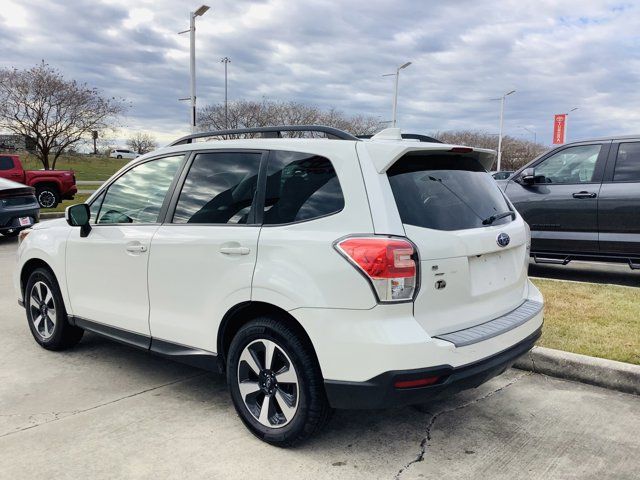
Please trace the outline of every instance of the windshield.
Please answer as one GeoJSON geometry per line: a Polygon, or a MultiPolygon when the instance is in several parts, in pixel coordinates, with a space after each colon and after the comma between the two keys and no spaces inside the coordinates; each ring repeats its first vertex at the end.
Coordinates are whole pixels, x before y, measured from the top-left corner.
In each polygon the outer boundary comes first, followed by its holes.
{"type": "Polygon", "coordinates": [[[486,219],[512,211],[495,181],[476,160],[460,155],[442,154],[426,155],[420,151],[406,156],[396,162],[387,172],[391,186],[403,223],[421,227],[448,231],[482,227],[489,224],[496,225],[509,223],[513,219],[513,215],[508,215],[490,222],[486,219]]]}

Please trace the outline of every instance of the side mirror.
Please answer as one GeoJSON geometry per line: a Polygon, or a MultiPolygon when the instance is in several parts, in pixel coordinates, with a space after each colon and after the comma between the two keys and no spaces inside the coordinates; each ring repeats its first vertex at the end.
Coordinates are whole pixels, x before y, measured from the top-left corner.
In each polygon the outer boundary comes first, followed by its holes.
{"type": "Polygon", "coordinates": [[[520,176],[520,181],[522,184],[529,185],[533,185],[535,182],[535,173],[534,168],[527,168],[522,171],[522,172],[520,176]]]}
{"type": "Polygon", "coordinates": [[[90,210],[88,204],[77,204],[66,208],[65,213],[65,219],[70,226],[76,227],[80,227],[80,237],[87,237],[91,230],[90,221],[90,210]]]}

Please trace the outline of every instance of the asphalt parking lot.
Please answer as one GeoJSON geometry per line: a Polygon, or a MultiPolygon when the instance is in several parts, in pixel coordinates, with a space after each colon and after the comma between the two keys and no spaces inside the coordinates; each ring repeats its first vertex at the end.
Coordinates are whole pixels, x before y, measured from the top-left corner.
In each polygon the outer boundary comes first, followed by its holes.
{"type": "Polygon", "coordinates": [[[511,370],[481,387],[439,403],[384,411],[337,411],[325,433],[299,448],[286,450],[271,447],[255,439],[243,426],[235,413],[222,378],[87,334],[77,349],[61,353],[48,352],[33,342],[11,283],[16,240],[0,238],[0,478],[211,478],[217,479],[272,478],[404,478],[594,478],[636,479],[640,465],[640,397],[515,370],[511,370]]]}

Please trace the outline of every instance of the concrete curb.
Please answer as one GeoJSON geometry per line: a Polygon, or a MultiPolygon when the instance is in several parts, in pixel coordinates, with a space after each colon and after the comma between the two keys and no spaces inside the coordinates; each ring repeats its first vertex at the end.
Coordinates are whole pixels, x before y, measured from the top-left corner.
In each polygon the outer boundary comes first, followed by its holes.
{"type": "Polygon", "coordinates": [[[40,214],[40,219],[43,220],[60,218],[64,218],[64,212],[54,212],[46,213],[48,212],[44,212],[40,214]]]}
{"type": "Polygon", "coordinates": [[[534,347],[531,351],[519,358],[514,365],[515,368],[526,370],[551,376],[593,385],[632,394],[640,395],[640,366],[626,363],[593,357],[541,347],[534,347]]]}

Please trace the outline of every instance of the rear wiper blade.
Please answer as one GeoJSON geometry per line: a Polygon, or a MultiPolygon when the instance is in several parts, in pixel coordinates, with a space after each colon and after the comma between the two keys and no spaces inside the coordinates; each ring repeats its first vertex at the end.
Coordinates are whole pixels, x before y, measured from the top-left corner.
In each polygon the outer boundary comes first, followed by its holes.
{"type": "Polygon", "coordinates": [[[513,220],[516,217],[515,212],[511,211],[508,211],[493,215],[483,220],[482,223],[484,225],[490,225],[494,223],[496,221],[503,218],[510,216],[511,216],[513,220]]]}

